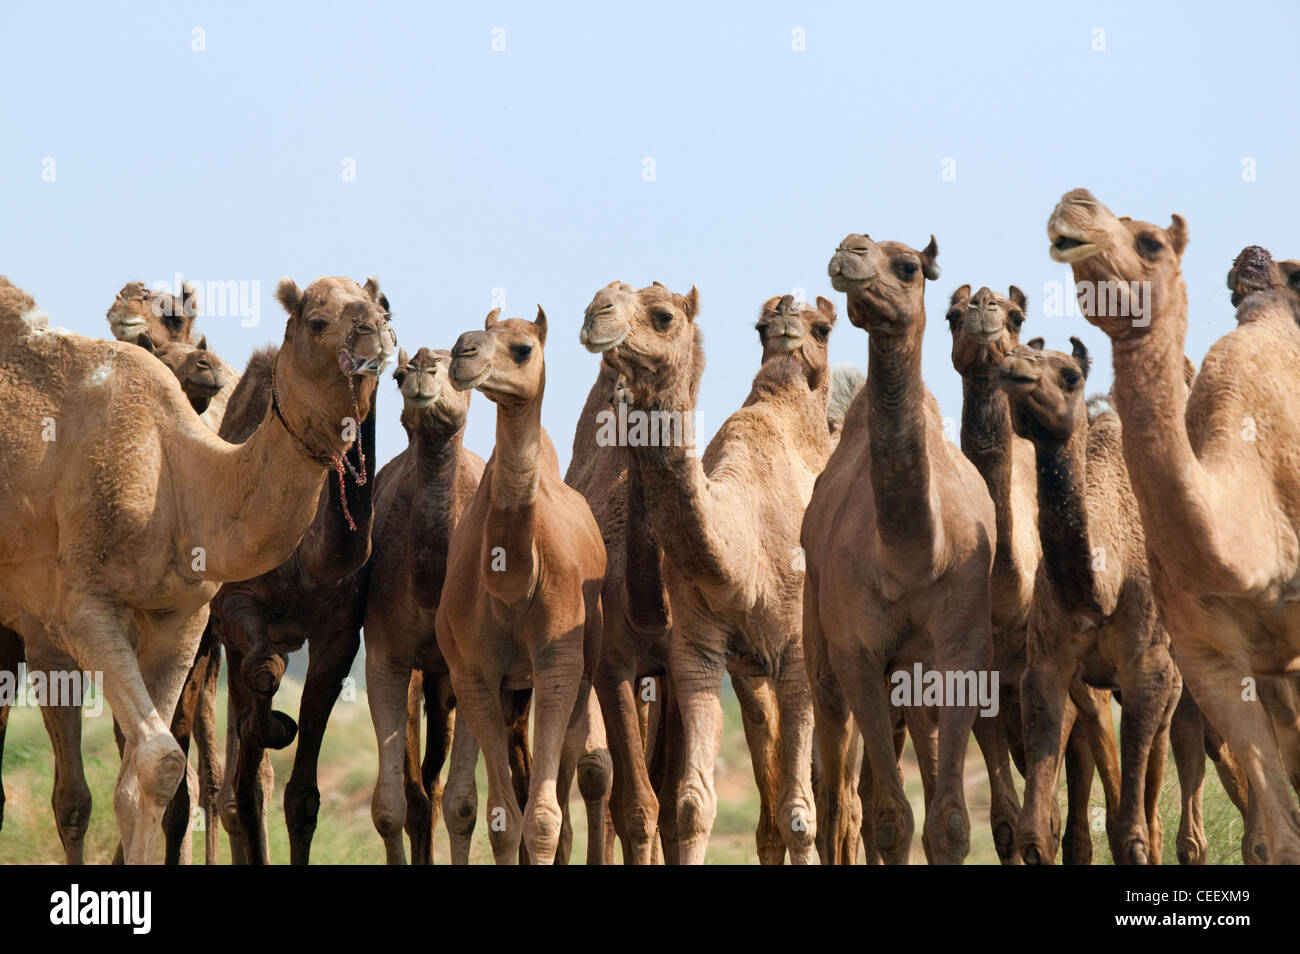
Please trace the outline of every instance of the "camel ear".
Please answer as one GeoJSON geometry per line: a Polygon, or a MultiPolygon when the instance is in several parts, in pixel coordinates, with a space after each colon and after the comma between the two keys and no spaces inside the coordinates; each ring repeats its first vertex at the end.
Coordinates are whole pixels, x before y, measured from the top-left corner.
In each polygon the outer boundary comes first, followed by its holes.
{"type": "Polygon", "coordinates": [[[404,348],[399,348],[398,360],[392,376],[397,383],[401,386],[408,372],[409,357],[404,348]]]}
{"type": "Polygon", "coordinates": [[[652,286],[663,288],[667,288],[664,284],[658,281],[652,281],[652,286]]]}
{"type": "Polygon", "coordinates": [[[145,350],[151,353],[155,353],[156,349],[153,340],[148,332],[142,332],[134,338],[134,343],[145,350]]]}
{"type": "Polygon", "coordinates": [[[1174,213],[1171,218],[1171,222],[1166,231],[1176,255],[1181,256],[1187,244],[1189,237],[1187,223],[1181,215],[1174,213]]]}
{"type": "Polygon", "coordinates": [[[930,280],[937,280],[940,276],[941,272],[937,262],[938,249],[935,237],[931,235],[929,243],[921,253],[924,276],[930,280]]]}
{"type": "Polygon", "coordinates": [[[371,300],[377,303],[380,297],[380,286],[377,278],[372,276],[367,278],[362,287],[367,293],[371,300]]]}
{"type": "Polygon", "coordinates": [[[619,288],[622,284],[618,279],[609,283],[605,288],[619,288]]]}
{"type": "Polygon", "coordinates": [[[486,316],[484,324],[485,330],[490,330],[498,321],[501,309],[499,308],[495,308],[486,316]]]}
{"type": "Polygon", "coordinates": [[[953,292],[950,298],[950,306],[954,305],[960,300],[969,298],[971,294],[971,284],[965,284],[953,292]]]}
{"type": "Polygon", "coordinates": [[[193,318],[197,316],[198,312],[198,288],[192,283],[187,281],[182,283],[181,294],[181,306],[184,313],[187,317],[193,318]]]}
{"type": "Polygon", "coordinates": [[[544,345],[546,340],[548,328],[547,318],[540,304],[537,307],[537,313],[534,324],[538,331],[540,343],[544,345]]]}
{"type": "Polygon", "coordinates": [[[276,297],[284,309],[291,315],[298,315],[302,302],[301,292],[295,282],[291,278],[285,277],[280,280],[276,290],[276,297]]]}
{"type": "Polygon", "coordinates": [[[1184,355],[1184,364],[1183,368],[1185,384],[1190,389],[1197,372],[1196,366],[1188,356],[1184,355]]]}
{"type": "Polygon", "coordinates": [[[207,336],[203,335],[195,347],[199,350],[208,350],[208,345],[206,341],[206,337],[207,336]]]}
{"type": "Polygon", "coordinates": [[[1295,291],[1300,292],[1300,261],[1294,260],[1286,260],[1277,263],[1280,270],[1285,277],[1288,287],[1295,291]]]}
{"type": "Polygon", "coordinates": [[[681,302],[681,306],[688,319],[693,321],[698,313],[699,303],[699,292],[697,286],[692,285],[691,291],[686,296],[680,296],[681,302]]]}
{"type": "Polygon", "coordinates": [[[822,296],[816,298],[816,309],[833,324],[836,320],[837,316],[835,308],[832,302],[822,296]]]}
{"type": "Polygon", "coordinates": [[[1045,341],[1043,337],[1036,337],[1026,342],[1026,346],[1031,349],[1037,351],[1042,351],[1045,345],[1045,341]]]}
{"type": "Polygon", "coordinates": [[[1091,359],[1086,347],[1078,337],[1071,336],[1070,340],[1072,347],[1072,355],[1080,365],[1084,378],[1087,379],[1091,364],[1091,359]]]}
{"type": "Polygon", "coordinates": [[[1023,311],[1027,310],[1027,299],[1025,295],[1017,286],[1011,285],[1008,291],[1008,298],[1019,308],[1023,311]]]}

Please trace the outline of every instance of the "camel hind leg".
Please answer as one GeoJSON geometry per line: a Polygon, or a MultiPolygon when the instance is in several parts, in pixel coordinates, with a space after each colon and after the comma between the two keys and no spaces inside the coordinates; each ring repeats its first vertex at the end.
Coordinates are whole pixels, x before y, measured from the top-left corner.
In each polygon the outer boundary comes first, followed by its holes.
{"type": "MultiPolygon", "coordinates": [[[[414,838],[408,827],[408,836],[412,837],[412,852],[415,863],[433,864],[433,835],[441,815],[443,788],[441,774],[451,746],[452,734],[452,709],[454,698],[448,676],[425,671],[421,679],[424,700],[427,742],[424,758],[420,766],[420,791],[425,793],[428,803],[428,852],[417,861],[414,838]]],[[[419,706],[417,700],[408,700],[408,720],[413,714],[418,718],[419,706]],[[414,714],[410,711],[410,702],[414,701],[414,714]]],[[[411,805],[409,796],[412,790],[408,781],[408,818],[411,805]]]]}
{"type": "Polygon", "coordinates": [[[778,746],[779,716],[772,682],[769,678],[733,672],[731,681],[740,705],[745,736],[750,752],[753,773],[760,797],[760,805],[756,839],[759,862],[763,865],[782,865],[787,847],[779,830],[777,817],[779,793],[778,764],[778,746]]]}
{"type": "Polygon", "coordinates": [[[1202,802],[1205,773],[1205,719],[1185,685],[1171,721],[1170,738],[1180,787],[1181,811],[1176,851],[1181,865],[1204,865],[1208,856],[1208,842],[1204,827],[1202,802]]]}
{"type": "MultiPolygon", "coordinates": [[[[84,865],[84,841],[89,826],[92,798],[85,776],[82,754],[82,708],[81,704],[63,705],[43,704],[40,711],[53,748],[55,761],[54,783],[51,801],[56,827],[64,852],[66,864],[84,865]]],[[[58,650],[34,647],[29,657],[33,672],[66,672],[79,668],[74,660],[58,650]]],[[[53,681],[47,677],[46,686],[54,685],[53,681]]]]}

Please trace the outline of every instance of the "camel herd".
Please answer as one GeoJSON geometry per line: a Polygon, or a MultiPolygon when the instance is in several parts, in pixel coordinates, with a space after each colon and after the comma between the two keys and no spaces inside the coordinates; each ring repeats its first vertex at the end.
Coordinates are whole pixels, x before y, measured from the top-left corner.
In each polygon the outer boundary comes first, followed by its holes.
{"type": "MultiPolygon", "coordinates": [[[[0,277],[0,671],[102,671],[123,761],[113,799],[125,863],[152,861],[160,827],[169,864],[186,858],[193,807],[205,812],[209,862],[224,826],[236,863],[268,863],[269,751],[297,744],[284,799],[292,863],[307,863],[321,803],[316,770],[326,723],[362,641],[379,761],[371,814],[390,862],[432,863],[434,828],[442,816],[455,863],[466,863],[480,807],[474,772],[481,753],[487,771],[486,826],[496,862],[567,863],[573,845],[568,803],[575,779],[587,811],[589,863],[703,863],[714,821],[724,675],[739,699],[761,807],[755,836],[761,863],[906,863],[915,828],[899,765],[910,737],[924,788],[923,848],[930,863],[961,863],[971,846],[962,767],[972,733],[988,772],[992,839],[1003,864],[1090,863],[1088,792],[1101,776],[1109,848],[1117,864],[1159,863],[1164,835],[1156,802],[1171,747],[1183,798],[1176,854],[1183,864],[1206,861],[1201,798],[1207,753],[1243,819],[1245,862],[1300,864],[1300,267],[1248,246],[1227,275],[1237,319],[1196,368],[1184,355],[1188,299],[1179,268],[1189,230],[1177,214],[1166,228],[1117,216],[1084,189],[1062,196],[1047,222],[1052,259],[1071,265],[1084,318],[1111,338],[1115,383],[1109,395],[1086,396],[1092,358],[1077,337],[1064,352],[1022,338],[1030,306],[1021,290],[959,287],[947,302],[953,365],[963,384],[960,446],[949,440],[921,373],[925,285],[939,278],[938,251],[851,233],[832,254],[828,275],[867,340],[867,375],[827,365],[835,305],[774,296],[759,311],[762,362],[746,400],[698,454],[691,422],[705,365],[697,293],[610,283],[586,307],[579,340],[601,358],[564,477],[541,419],[549,319],[488,318],[445,350],[399,351],[379,283],[331,277],[276,289],[288,317],[282,344],[256,352],[241,375],[197,338],[195,296],[124,286],[107,314],[115,340],[94,340],[53,328],[28,294],[0,277]],[[378,376],[394,357],[408,447],[374,473],[378,376]],[[473,390],[496,404],[496,445],[487,463],[462,446],[473,390]],[[307,645],[310,658],[297,720],[272,708],[289,653],[307,645]],[[964,693],[893,694],[912,671],[951,689],[993,676],[989,710],[964,693]],[[223,757],[214,722],[223,656],[230,696],[223,757]],[[651,423],[607,440],[611,418],[651,423]],[[1068,799],[1064,820],[1056,799],[1062,763],[1068,799]]],[[[53,816],[68,862],[82,862],[91,801],[81,761],[81,708],[73,703],[41,708],[56,758],[53,816]]]]}

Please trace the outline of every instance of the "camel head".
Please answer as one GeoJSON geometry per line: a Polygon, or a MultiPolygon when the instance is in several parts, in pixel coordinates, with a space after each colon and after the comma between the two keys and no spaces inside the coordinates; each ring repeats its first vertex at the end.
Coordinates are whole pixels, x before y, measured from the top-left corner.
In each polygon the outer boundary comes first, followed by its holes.
{"type": "Polygon", "coordinates": [[[422,422],[438,424],[438,429],[453,432],[464,425],[468,415],[471,391],[461,391],[454,387],[450,378],[452,359],[451,352],[421,347],[413,358],[408,357],[404,350],[400,350],[393,376],[397,382],[403,398],[402,422],[410,435],[422,422]]]}
{"type": "Polygon", "coordinates": [[[701,337],[695,320],[699,309],[699,291],[694,285],[686,295],[676,294],[657,281],[639,290],[625,283],[614,282],[598,291],[586,310],[580,341],[590,352],[603,354],[605,360],[624,377],[630,395],[649,400],[649,393],[665,382],[685,382],[694,394],[703,366],[701,337]]]}
{"type": "Polygon", "coordinates": [[[150,351],[169,368],[178,380],[192,407],[200,414],[206,411],[212,399],[224,386],[217,363],[208,349],[205,335],[196,346],[183,342],[169,342],[155,346],[149,333],[141,333],[135,342],[150,351]]]}
{"type": "Polygon", "coordinates": [[[1085,384],[1091,361],[1086,348],[1077,337],[1071,337],[1072,353],[1068,355],[1060,352],[1042,350],[1042,339],[1035,339],[1027,345],[1017,345],[1000,363],[999,384],[1008,395],[1013,428],[1018,435],[1035,442],[1067,442],[1088,416],[1085,394],[1085,384]]]}
{"type": "Polygon", "coordinates": [[[1049,217],[1048,231],[1051,259],[1071,265],[1082,312],[1088,321],[1105,331],[1112,339],[1132,338],[1149,332],[1154,314],[1168,308],[1182,310],[1186,298],[1180,271],[1181,256],[1188,242],[1188,226],[1182,217],[1174,213],[1167,228],[1125,217],[1118,218],[1086,189],[1076,189],[1064,195],[1049,217]]]}
{"type": "Polygon", "coordinates": [[[121,341],[133,342],[143,333],[148,333],[155,344],[174,342],[189,343],[197,312],[197,289],[189,282],[183,284],[180,299],[172,294],[147,289],[143,282],[130,282],[119,291],[107,313],[107,317],[114,337],[121,341]]]}
{"type": "MultiPolygon", "coordinates": [[[[397,343],[389,321],[390,309],[376,279],[369,278],[364,285],[343,277],[318,278],[301,291],[292,279],[282,278],[275,294],[289,316],[280,356],[293,368],[289,372],[296,380],[309,380],[314,391],[339,399],[355,390],[358,408],[363,418],[368,414],[379,374],[392,356],[397,343]]],[[[289,385],[297,396],[304,394],[297,386],[289,385]]],[[[279,372],[284,376],[287,370],[282,360],[279,372]]]]}
{"type": "Polygon", "coordinates": [[[499,320],[499,309],[495,309],[486,317],[484,330],[466,332],[460,336],[451,350],[450,381],[457,391],[479,390],[490,400],[501,406],[519,406],[540,399],[546,382],[543,351],[547,333],[547,317],[539,304],[535,321],[514,318],[499,320]]]}
{"type": "Polygon", "coordinates": [[[1259,246],[1248,246],[1239,253],[1227,275],[1227,286],[1232,292],[1231,301],[1234,307],[1239,306],[1250,294],[1275,288],[1288,289],[1300,295],[1300,261],[1290,260],[1279,262],[1273,259],[1269,251],[1259,246]]]}
{"type": "Polygon", "coordinates": [[[1027,301],[1023,291],[1011,285],[1005,298],[984,286],[972,296],[970,285],[964,285],[953,293],[946,316],[953,338],[952,360],[955,369],[963,376],[996,377],[1001,362],[1020,342],[1020,331],[1025,319],[1027,301]]]}
{"type": "Polygon", "coordinates": [[[792,295],[771,297],[762,307],[756,327],[763,348],[762,361],[763,365],[787,355],[799,362],[811,387],[817,387],[826,377],[828,370],[828,346],[829,336],[836,320],[836,314],[833,304],[821,295],[816,300],[816,306],[795,302],[792,295]]]}
{"type": "Polygon", "coordinates": [[[924,323],[924,281],[937,279],[941,273],[937,263],[937,243],[932,235],[924,250],[917,251],[902,243],[893,241],[877,243],[867,235],[852,233],[842,241],[830,260],[828,271],[833,288],[848,295],[850,321],[856,326],[870,331],[903,332],[917,322],[924,323]]]}

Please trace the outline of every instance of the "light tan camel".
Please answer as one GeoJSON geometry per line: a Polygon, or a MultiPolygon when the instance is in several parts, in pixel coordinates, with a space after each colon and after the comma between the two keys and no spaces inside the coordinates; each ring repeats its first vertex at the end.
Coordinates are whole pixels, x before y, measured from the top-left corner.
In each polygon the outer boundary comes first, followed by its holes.
{"type": "MultiPolygon", "coordinates": [[[[103,671],[105,694],[127,740],[114,800],[127,863],[148,862],[165,807],[187,766],[168,726],[207,617],[207,604],[221,581],[256,576],[285,560],[314,516],[327,465],[348,446],[338,423],[351,412],[354,396],[368,404],[374,379],[340,374],[341,354],[356,372],[371,373],[386,351],[386,320],[366,290],[348,279],[321,279],[300,296],[286,329],[275,412],[243,446],[226,445],[199,422],[167,368],[137,347],[89,339],[51,328],[29,295],[0,279],[0,372],[8,382],[8,398],[0,412],[0,483],[11,489],[0,504],[0,519],[9,531],[0,542],[0,622],[22,633],[34,668],[103,671]]],[[[56,751],[56,769],[74,778],[79,757],[80,708],[52,706],[45,711],[56,751]]]]}
{"type": "Polygon", "coordinates": [[[1050,863],[1055,853],[1050,830],[1050,804],[1056,797],[1060,753],[1066,738],[1066,701],[1077,677],[1092,685],[1122,691],[1122,776],[1118,823],[1110,832],[1111,854],[1117,864],[1159,864],[1161,859],[1163,831],[1158,805],[1172,717],[1181,692],[1181,680],[1170,655],[1168,638],[1151,593],[1141,522],[1122,455],[1120,421],[1114,413],[1089,414],[1084,389],[1091,362],[1084,344],[1073,337],[1071,355],[1019,345],[1002,361],[999,383],[1011,399],[1012,423],[1018,435],[1032,441],[1036,455],[1038,526],[1043,549],[1029,622],[1027,667],[1021,684],[1029,772],[1017,840],[1025,863],[1050,863]]]}
{"type": "MultiPolygon", "coordinates": [[[[994,663],[989,582],[996,541],[996,515],[987,489],[976,467],[944,437],[938,406],[921,380],[921,345],[925,323],[924,283],[939,276],[935,241],[919,252],[899,242],[879,242],[854,233],[841,242],[828,267],[834,288],[847,292],[850,321],[870,334],[867,382],[846,417],[840,442],[819,479],[803,522],[802,539],[807,556],[803,633],[809,660],[823,777],[846,780],[852,716],[861,728],[872,782],[870,802],[863,800],[863,826],[887,863],[907,862],[914,822],[897,769],[895,715],[891,708],[889,673],[919,665],[941,672],[988,674],[994,663]]],[[[928,801],[923,842],[931,862],[958,863],[968,854],[970,829],[963,788],[962,770],[967,740],[974,727],[991,774],[993,831],[1013,822],[1017,805],[1004,743],[993,718],[978,718],[973,699],[938,708],[933,792],[928,801]]],[[[854,794],[842,783],[824,785],[818,822],[840,833],[850,812],[854,794]]]]}
{"type": "Polygon", "coordinates": [[[490,840],[497,864],[514,863],[521,839],[533,864],[552,864],[561,845],[563,822],[561,807],[581,751],[582,734],[601,632],[600,590],[605,570],[605,552],[598,528],[583,497],[561,481],[555,451],[539,420],[545,385],[543,349],[548,325],[540,307],[535,322],[488,315],[484,331],[461,334],[452,351],[450,382],[459,390],[478,389],[498,406],[496,445],[477,489],[453,533],[447,556],[446,578],[435,620],[437,642],[450,671],[458,709],[482,748],[487,768],[490,840]],[[534,739],[529,796],[522,814],[511,789],[507,714],[502,707],[503,693],[532,685],[534,739]]]}
{"type": "MultiPolygon", "coordinates": [[[[781,864],[787,849],[794,864],[814,862],[815,808],[811,787],[812,714],[799,629],[802,587],[798,530],[804,504],[831,449],[826,407],[830,380],[826,347],[836,314],[828,301],[819,298],[816,307],[798,305],[788,296],[772,298],[762,306],[757,327],[766,356],[743,407],[724,422],[700,459],[695,455],[692,414],[697,359],[693,333],[630,335],[607,352],[629,391],[627,442],[635,453],[647,515],[665,554],[672,617],[669,668],[682,725],[684,756],[676,807],[676,833],[681,864],[702,864],[716,813],[714,774],[722,721],[721,680],[729,670],[745,717],[744,724],[761,801],[757,840],[761,863],[781,864]],[[635,438],[640,423],[644,439],[635,438]]],[[[694,323],[699,295],[678,296],[659,285],[647,294],[652,324],[663,332],[679,319],[694,323]]],[[[597,314],[587,327],[588,339],[610,340],[615,334],[597,314]]]]}
{"type": "MultiPolygon", "coordinates": [[[[1123,448],[1145,531],[1155,598],[1172,638],[1179,667],[1198,704],[1241,763],[1260,809],[1262,841],[1251,849],[1270,863],[1300,863],[1300,817],[1290,785],[1300,784],[1300,733],[1297,729],[1292,679],[1300,663],[1300,615],[1293,610],[1300,587],[1300,472],[1292,465],[1300,447],[1300,414],[1292,397],[1300,390],[1300,303],[1291,292],[1270,288],[1245,297],[1237,311],[1238,326],[1212,345],[1188,394],[1183,377],[1188,302],[1179,264],[1189,236],[1185,220],[1175,214],[1167,228],[1116,216],[1085,189],[1066,193],[1048,219],[1052,258],[1071,265],[1084,316],[1111,337],[1115,378],[1112,396],[1123,425],[1123,448]]],[[[1253,260],[1240,264],[1258,285],[1268,281],[1268,270],[1253,260]]]]}

